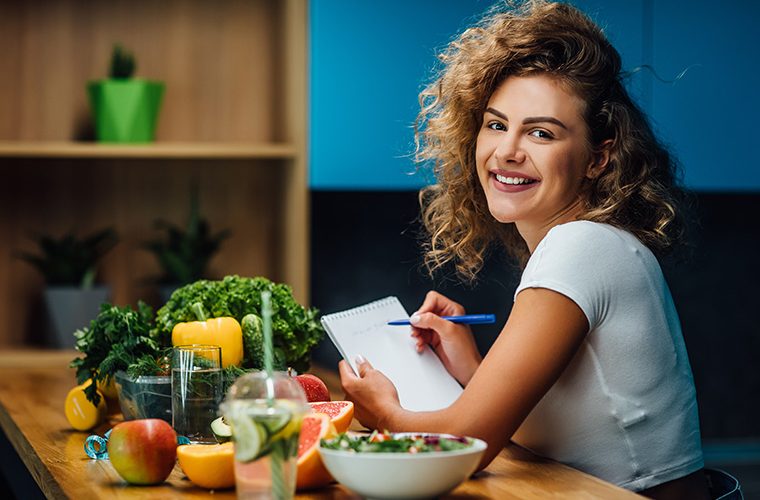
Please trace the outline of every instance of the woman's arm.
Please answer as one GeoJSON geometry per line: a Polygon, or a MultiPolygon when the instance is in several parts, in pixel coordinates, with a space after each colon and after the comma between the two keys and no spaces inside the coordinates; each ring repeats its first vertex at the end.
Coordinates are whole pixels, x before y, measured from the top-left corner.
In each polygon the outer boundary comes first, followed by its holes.
{"type": "Polygon", "coordinates": [[[580,308],[566,296],[547,289],[531,288],[519,293],[507,323],[461,395],[452,405],[445,409],[431,412],[411,412],[400,407],[395,389],[390,381],[368,363],[360,364],[360,376],[356,376],[345,363],[341,363],[341,380],[348,399],[355,403],[357,419],[366,427],[400,431],[441,432],[480,438],[489,444],[480,466],[485,467],[506,444],[528,414],[559,377],[580,346],[588,330],[588,322],[580,308]]]}

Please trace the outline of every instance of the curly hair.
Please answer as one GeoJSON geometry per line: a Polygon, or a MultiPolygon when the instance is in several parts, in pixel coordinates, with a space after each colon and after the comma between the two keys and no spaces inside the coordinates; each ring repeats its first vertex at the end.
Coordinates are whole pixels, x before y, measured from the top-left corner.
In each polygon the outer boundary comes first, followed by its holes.
{"type": "Polygon", "coordinates": [[[464,31],[439,57],[443,65],[435,80],[422,91],[419,97],[421,109],[415,131],[417,162],[432,163],[437,183],[420,191],[423,224],[429,237],[425,243],[425,262],[430,274],[448,264],[454,264],[459,275],[470,281],[475,280],[490,247],[501,245],[523,266],[528,259],[528,249],[513,223],[500,223],[491,216],[478,177],[475,164],[476,140],[485,107],[492,93],[508,76],[549,75],[580,97],[585,104],[584,117],[588,130],[588,147],[598,152],[603,142],[608,141],[609,162],[601,175],[584,181],[581,193],[583,205],[581,219],[606,223],[628,230],[655,252],[663,253],[683,237],[683,225],[678,207],[681,194],[676,181],[676,164],[655,137],[644,114],[631,99],[624,87],[620,55],[593,21],[571,5],[532,0],[522,4],[492,8],[477,25],[464,31]]]}

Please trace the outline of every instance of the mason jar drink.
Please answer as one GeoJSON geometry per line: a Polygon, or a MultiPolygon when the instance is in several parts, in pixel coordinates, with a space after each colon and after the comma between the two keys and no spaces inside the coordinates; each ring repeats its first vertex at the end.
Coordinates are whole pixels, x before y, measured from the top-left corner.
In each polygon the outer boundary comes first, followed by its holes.
{"type": "Polygon", "coordinates": [[[282,372],[275,372],[270,380],[264,372],[257,372],[241,376],[230,389],[226,399],[220,408],[225,420],[231,427],[235,451],[235,472],[238,499],[290,499],[294,496],[296,480],[296,468],[299,434],[303,417],[309,410],[302,388],[293,378],[282,372]]]}

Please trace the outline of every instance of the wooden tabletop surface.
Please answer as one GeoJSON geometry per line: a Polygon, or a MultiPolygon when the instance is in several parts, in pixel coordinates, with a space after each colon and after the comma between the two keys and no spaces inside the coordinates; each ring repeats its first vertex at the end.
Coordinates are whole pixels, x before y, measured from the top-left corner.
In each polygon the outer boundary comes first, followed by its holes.
{"type": "MultiPolygon", "coordinates": [[[[63,404],[67,393],[75,384],[74,371],[66,366],[77,354],[72,351],[0,351],[0,425],[42,491],[48,498],[129,499],[159,498],[164,499],[185,498],[226,499],[235,497],[234,490],[210,492],[195,486],[185,478],[178,466],[163,485],[147,487],[128,486],[118,475],[107,461],[91,460],[83,452],[83,442],[91,432],[76,432],[69,427],[63,412],[63,404]]],[[[548,498],[579,499],[633,499],[642,497],[558,463],[539,458],[513,445],[504,450],[486,469],[458,487],[447,498],[544,499],[548,498]]],[[[352,499],[361,498],[337,483],[321,489],[297,494],[297,499],[352,499]]],[[[313,372],[323,378],[336,398],[342,396],[334,372],[314,368],[313,372]]],[[[118,415],[92,431],[101,435],[119,419],[118,415]]]]}

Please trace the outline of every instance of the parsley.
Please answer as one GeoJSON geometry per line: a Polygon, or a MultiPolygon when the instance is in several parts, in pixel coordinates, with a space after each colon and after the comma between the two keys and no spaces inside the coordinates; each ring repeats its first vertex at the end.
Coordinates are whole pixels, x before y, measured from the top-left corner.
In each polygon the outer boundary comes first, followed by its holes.
{"type": "MultiPolygon", "coordinates": [[[[89,379],[108,383],[118,370],[127,370],[130,376],[168,374],[167,349],[150,336],[153,317],[152,308],[140,301],[136,310],[130,306],[120,307],[106,303],[101,305],[100,313],[89,325],[75,332],[76,342],[75,348],[84,355],[72,361],[70,366],[76,369],[77,380],[80,384],[89,379]]],[[[97,394],[97,384],[93,383],[85,389],[86,397],[97,406],[101,397],[97,394]]]]}

